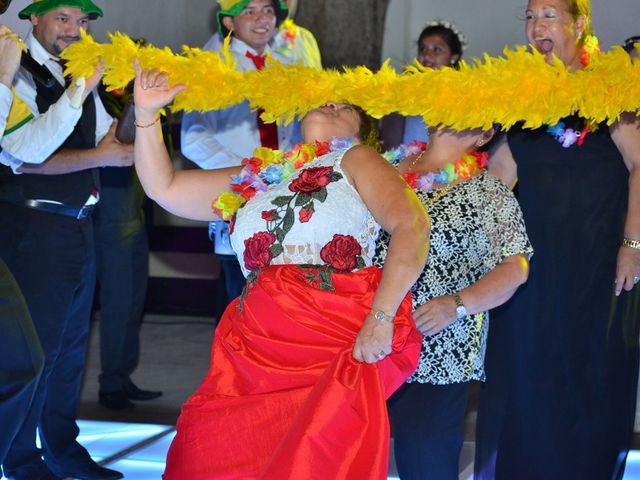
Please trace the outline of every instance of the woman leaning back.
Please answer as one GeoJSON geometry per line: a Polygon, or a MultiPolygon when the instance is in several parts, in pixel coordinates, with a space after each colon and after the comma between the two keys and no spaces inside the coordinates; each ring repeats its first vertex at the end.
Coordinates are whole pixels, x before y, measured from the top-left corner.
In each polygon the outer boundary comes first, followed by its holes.
{"type": "MultiPolygon", "coordinates": [[[[428,248],[429,220],[423,207],[395,170],[370,147],[360,144],[364,138],[363,117],[349,105],[330,103],[309,113],[302,122],[302,133],[306,141],[343,137],[342,147],[324,154],[256,194],[238,211],[231,239],[250,281],[245,295],[231,303],[217,326],[212,351],[212,363],[204,382],[183,407],[168,456],[164,479],[273,478],[387,479],[389,430],[385,399],[402,384],[417,364],[421,339],[413,323],[408,292],[424,264],[428,248]],[[389,256],[382,272],[371,264],[379,225],[393,232],[389,256]]],[[[168,88],[167,76],[154,71],[138,72],[135,87],[136,117],[138,125],[135,147],[135,165],[146,192],[163,207],[184,217],[206,220],[214,218],[210,200],[228,187],[230,171],[173,171],[156,123],[159,109],[184,87],[168,88]]]]}
{"type": "MultiPolygon", "coordinates": [[[[464,438],[464,417],[471,380],[484,380],[484,356],[489,325],[488,310],[507,301],[527,278],[529,258],[532,252],[518,203],[509,188],[486,170],[487,154],[478,150],[491,140],[494,130],[473,129],[457,132],[450,129],[429,129],[430,143],[421,155],[409,157],[399,163],[398,169],[415,188],[432,221],[430,249],[427,264],[412,288],[415,322],[423,337],[419,366],[408,382],[389,399],[389,409],[394,429],[394,450],[399,475],[402,480],[454,480],[458,478],[459,460],[464,438]]],[[[389,237],[381,234],[378,244],[377,262],[383,263],[389,237]]]]}
{"type": "MultiPolygon", "coordinates": [[[[634,115],[623,115],[612,125],[586,125],[582,118],[570,117],[558,124],[531,131],[513,128],[490,159],[490,169],[510,185],[518,179],[519,199],[529,236],[536,253],[527,284],[507,303],[491,330],[486,360],[487,382],[481,394],[477,425],[476,478],[565,480],[571,478],[602,480],[622,477],[633,428],[638,367],[638,289],[633,287],[640,279],[640,124],[634,115]]],[[[595,39],[590,33],[591,14],[589,0],[530,0],[526,10],[526,33],[530,44],[551,63],[557,58],[572,70],[585,68],[595,39]]]]}

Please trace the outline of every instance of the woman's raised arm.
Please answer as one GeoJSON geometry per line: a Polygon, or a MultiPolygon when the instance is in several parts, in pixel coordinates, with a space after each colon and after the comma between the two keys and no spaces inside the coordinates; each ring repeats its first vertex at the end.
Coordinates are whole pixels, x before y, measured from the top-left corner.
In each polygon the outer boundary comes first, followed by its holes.
{"type": "Polygon", "coordinates": [[[134,161],[138,176],[147,195],[168,211],[179,216],[196,220],[214,220],[218,219],[211,207],[212,200],[228,189],[230,175],[239,173],[240,167],[215,170],[197,170],[175,171],[165,146],[160,125],[160,110],[174,99],[176,95],[188,87],[183,85],[169,86],[168,74],[155,70],[141,70],[136,60],[135,66],[136,74],[134,90],[136,125],[136,138],[134,146],[134,161]]]}

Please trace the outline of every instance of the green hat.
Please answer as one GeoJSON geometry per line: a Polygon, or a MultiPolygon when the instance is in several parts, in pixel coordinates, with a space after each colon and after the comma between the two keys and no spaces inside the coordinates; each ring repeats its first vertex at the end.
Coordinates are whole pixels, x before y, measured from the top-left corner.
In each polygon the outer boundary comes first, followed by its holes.
{"type": "MultiPolygon", "coordinates": [[[[228,16],[234,17],[241,13],[252,0],[217,0],[217,2],[220,6],[220,10],[218,10],[217,15],[218,30],[223,37],[225,37],[229,34],[229,30],[223,25],[222,20],[223,17],[228,16]]],[[[275,8],[276,19],[277,19],[276,25],[278,25],[288,17],[288,9],[285,3],[281,0],[271,0],[275,8]]]]}
{"type": "Polygon", "coordinates": [[[19,12],[18,16],[22,19],[28,19],[32,13],[37,16],[40,16],[52,10],[62,7],[67,7],[80,9],[83,13],[88,14],[90,19],[95,19],[100,16],[103,16],[103,11],[90,0],[33,0],[32,4],[19,12]]]}

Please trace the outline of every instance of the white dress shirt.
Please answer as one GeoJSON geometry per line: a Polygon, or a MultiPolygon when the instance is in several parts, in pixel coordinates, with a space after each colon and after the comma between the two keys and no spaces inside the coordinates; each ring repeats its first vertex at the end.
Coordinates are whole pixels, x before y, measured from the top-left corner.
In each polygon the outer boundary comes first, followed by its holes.
{"type": "MultiPolygon", "coordinates": [[[[39,113],[36,101],[36,85],[31,75],[23,69],[19,69],[14,79],[14,87],[16,94],[29,108],[34,116],[32,120],[4,137],[0,142],[3,150],[0,154],[0,163],[10,166],[14,172],[24,163],[38,164],[42,163],[54,153],[72,132],[82,113],[82,108],[77,108],[72,105],[69,97],[65,94],[43,114],[39,113]]],[[[61,66],[57,62],[58,58],[53,56],[30,33],[26,39],[26,43],[34,60],[48,69],[60,84],[64,86],[64,78],[61,66]]],[[[96,145],[107,133],[114,119],[106,111],[96,91],[93,94],[96,110],[96,145]]]]}
{"type": "Polygon", "coordinates": [[[0,83],[0,138],[2,137],[6,124],[7,118],[9,114],[13,96],[9,88],[5,84],[0,83]]]}
{"type": "MultiPolygon", "coordinates": [[[[187,113],[183,116],[181,134],[181,152],[189,159],[204,169],[214,169],[239,165],[243,158],[251,157],[255,148],[261,146],[256,114],[246,101],[238,105],[226,109],[202,113],[198,112],[187,113]]],[[[256,70],[253,61],[246,57],[246,52],[258,53],[238,38],[231,38],[230,49],[241,71],[256,70]]],[[[300,141],[299,122],[295,121],[287,126],[278,126],[279,149],[287,150],[300,141]]],[[[283,63],[291,63],[291,61],[272,51],[267,46],[267,50],[273,58],[283,63]]],[[[284,92],[274,92],[276,96],[284,92]]]]}

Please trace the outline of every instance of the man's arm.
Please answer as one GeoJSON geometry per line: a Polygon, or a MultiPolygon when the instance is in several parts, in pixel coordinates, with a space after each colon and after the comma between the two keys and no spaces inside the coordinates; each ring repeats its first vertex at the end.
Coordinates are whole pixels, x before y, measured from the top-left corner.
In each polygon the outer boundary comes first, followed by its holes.
{"type": "Polygon", "coordinates": [[[51,175],[70,173],[91,168],[108,166],[117,167],[131,166],[133,162],[133,146],[119,143],[115,138],[116,122],[114,122],[107,134],[94,149],[62,149],[49,158],[46,162],[38,165],[23,164],[16,170],[20,173],[51,175]]]}
{"type": "MultiPolygon", "coordinates": [[[[38,114],[37,107],[35,103],[35,86],[29,74],[21,70],[16,74],[16,87],[17,101],[25,103],[32,114],[32,118],[16,127],[5,132],[5,136],[0,141],[3,151],[0,157],[0,163],[10,166],[17,172],[23,163],[39,164],[45,161],[54,153],[72,132],[82,113],[82,104],[100,80],[102,73],[101,65],[95,72],[93,76],[87,79],[82,78],[75,81],[66,91],[55,104],[42,114],[38,114]]],[[[102,133],[100,139],[108,129],[108,124],[102,133]]],[[[110,117],[106,117],[111,123],[110,117]]]]}
{"type": "Polygon", "coordinates": [[[9,90],[12,84],[14,76],[19,66],[22,47],[18,37],[6,26],[0,24],[0,139],[4,132],[12,101],[12,95],[9,90]]]}
{"type": "Polygon", "coordinates": [[[218,127],[217,111],[204,112],[206,113],[192,112],[183,115],[181,131],[181,150],[184,156],[199,166],[203,169],[214,169],[240,165],[243,157],[235,153],[231,150],[220,143],[215,137],[218,127]]]}

